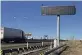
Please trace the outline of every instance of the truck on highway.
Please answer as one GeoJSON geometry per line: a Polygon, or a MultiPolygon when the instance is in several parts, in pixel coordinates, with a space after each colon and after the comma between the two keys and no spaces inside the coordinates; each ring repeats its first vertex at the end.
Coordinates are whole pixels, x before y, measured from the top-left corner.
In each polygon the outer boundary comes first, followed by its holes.
{"type": "Polygon", "coordinates": [[[2,44],[5,43],[28,43],[26,42],[31,43],[37,43],[42,44],[42,43],[47,45],[51,43],[53,40],[49,39],[27,39],[23,30],[19,29],[10,28],[6,27],[1,27],[0,30],[1,33],[0,38],[2,44]]]}

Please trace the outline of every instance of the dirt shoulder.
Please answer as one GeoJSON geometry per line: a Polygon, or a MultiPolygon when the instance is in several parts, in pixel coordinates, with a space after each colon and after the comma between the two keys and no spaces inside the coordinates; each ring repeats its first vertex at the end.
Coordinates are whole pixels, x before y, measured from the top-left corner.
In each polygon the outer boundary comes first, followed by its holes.
{"type": "Polygon", "coordinates": [[[68,41],[68,44],[69,48],[60,55],[82,55],[82,41],[76,40],[72,40],[74,41],[68,41]]]}

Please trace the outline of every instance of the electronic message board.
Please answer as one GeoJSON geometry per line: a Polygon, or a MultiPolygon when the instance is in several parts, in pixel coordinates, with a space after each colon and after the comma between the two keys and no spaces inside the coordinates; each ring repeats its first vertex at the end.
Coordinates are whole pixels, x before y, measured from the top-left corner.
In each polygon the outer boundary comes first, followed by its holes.
{"type": "Polygon", "coordinates": [[[75,15],[76,14],[76,10],[75,6],[42,6],[41,9],[41,14],[44,15],[75,15]]]}

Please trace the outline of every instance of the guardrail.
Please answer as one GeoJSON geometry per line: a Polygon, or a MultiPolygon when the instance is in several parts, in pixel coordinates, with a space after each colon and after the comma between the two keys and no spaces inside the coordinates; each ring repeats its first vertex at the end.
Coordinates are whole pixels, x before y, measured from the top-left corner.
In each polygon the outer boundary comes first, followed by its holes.
{"type": "MultiPolygon", "coordinates": [[[[44,53],[46,54],[43,55],[47,55],[57,50],[59,51],[60,52],[58,49],[59,49],[65,46],[67,47],[65,43],[64,45],[62,45],[58,47],[52,49],[44,53]]],[[[65,49],[65,48],[64,47],[64,49],[65,49]]],[[[63,51],[63,50],[62,49],[62,51],[63,51]]],[[[56,54],[57,54],[57,53],[56,52],[56,54]]]]}

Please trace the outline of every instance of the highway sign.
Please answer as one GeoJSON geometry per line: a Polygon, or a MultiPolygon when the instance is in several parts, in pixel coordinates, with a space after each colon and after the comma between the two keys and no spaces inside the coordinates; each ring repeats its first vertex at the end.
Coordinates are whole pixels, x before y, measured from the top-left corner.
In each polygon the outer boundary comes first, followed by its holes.
{"type": "Polygon", "coordinates": [[[42,6],[41,9],[41,14],[44,15],[74,15],[76,13],[76,9],[75,6],[42,6]]]}
{"type": "Polygon", "coordinates": [[[32,36],[32,33],[28,33],[26,34],[24,35],[26,36],[32,36]]]}

